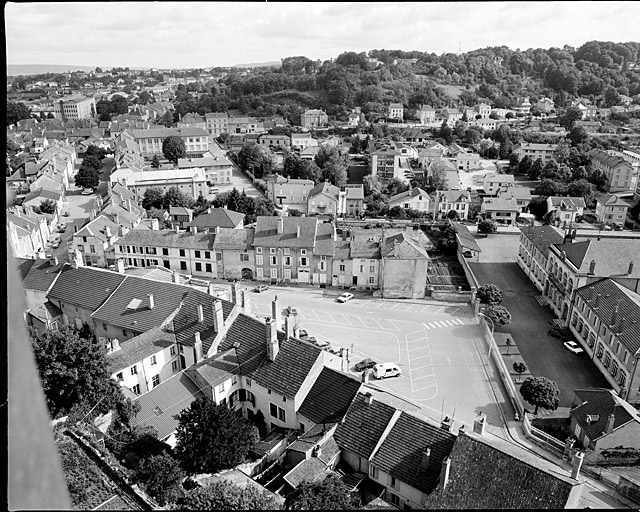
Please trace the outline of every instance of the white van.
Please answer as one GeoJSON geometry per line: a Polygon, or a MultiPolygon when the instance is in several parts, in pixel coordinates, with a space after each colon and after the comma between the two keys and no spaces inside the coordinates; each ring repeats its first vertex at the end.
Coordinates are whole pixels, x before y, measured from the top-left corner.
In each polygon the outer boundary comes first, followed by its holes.
{"type": "Polygon", "coordinates": [[[373,374],[375,378],[382,379],[388,377],[401,376],[402,372],[395,363],[384,363],[376,364],[373,368],[373,374]]]}

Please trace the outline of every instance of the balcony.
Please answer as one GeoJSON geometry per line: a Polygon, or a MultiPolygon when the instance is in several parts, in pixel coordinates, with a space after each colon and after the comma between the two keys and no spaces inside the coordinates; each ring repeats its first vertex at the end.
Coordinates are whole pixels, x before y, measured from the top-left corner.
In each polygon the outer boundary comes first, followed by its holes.
{"type": "Polygon", "coordinates": [[[567,292],[567,288],[563,285],[561,281],[558,277],[551,273],[547,273],[549,274],[547,276],[550,283],[564,296],[564,295],[568,295],[567,292]]]}

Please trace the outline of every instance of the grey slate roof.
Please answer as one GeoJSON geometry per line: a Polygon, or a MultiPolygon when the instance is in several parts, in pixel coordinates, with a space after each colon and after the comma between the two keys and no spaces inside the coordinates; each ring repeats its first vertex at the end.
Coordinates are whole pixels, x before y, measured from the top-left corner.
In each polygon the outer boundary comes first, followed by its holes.
{"type": "Polygon", "coordinates": [[[585,389],[575,390],[576,399],[582,403],[571,410],[570,415],[574,418],[591,441],[595,440],[606,435],[606,429],[611,413],[615,416],[613,427],[614,430],[630,422],[634,421],[640,424],[640,415],[637,410],[614,394],[612,390],[599,388],[591,388],[585,389]],[[587,415],[597,415],[599,420],[592,422],[587,422],[587,415]]]}
{"type": "Polygon", "coordinates": [[[53,300],[59,300],[65,303],[82,307],[92,311],[96,311],[125,279],[123,275],[102,269],[82,267],[75,269],[67,263],[62,269],[58,278],[49,292],[48,297],[53,300]],[[89,282],[92,286],[86,286],[89,282]]]}
{"type": "Polygon", "coordinates": [[[316,218],[302,217],[278,217],[258,216],[254,240],[254,245],[260,247],[278,247],[301,248],[310,248],[314,246],[316,234],[316,229],[318,222],[316,218]],[[277,228],[279,219],[283,219],[283,234],[277,234],[277,228]],[[297,236],[296,232],[298,225],[300,228],[300,237],[297,236]]]}
{"type": "Polygon", "coordinates": [[[587,272],[590,268],[591,261],[596,260],[594,276],[627,276],[630,261],[634,263],[633,272],[627,277],[640,278],[640,239],[617,239],[611,238],[599,240],[593,239],[557,245],[557,249],[560,253],[565,252],[569,261],[580,271],[587,272]],[[616,257],[612,258],[613,253],[616,257]]]}
{"type": "Polygon", "coordinates": [[[188,227],[195,226],[199,228],[214,228],[218,226],[226,228],[233,228],[244,221],[245,214],[240,213],[222,208],[210,208],[199,215],[186,225],[188,227]]]}
{"type": "Polygon", "coordinates": [[[52,260],[47,259],[45,260],[30,260],[34,262],[31,266],[29,271],[23,280],[23,288],[28,289],[42,291],[46,291],[55,281],[59,272],[64,265],[64,262],[60,262],[56,265],[52,260]]]}
{"type": "Polygon", "coordinates": [[[120,349],[107,355],[107,360],[110,365],[110,371],[114,373],[129,367],[162,350],[176,344],[176,340],[174,335],[165,331],[161,327],[156,327],[128,340],[120,342],[120,349]]]}
{"type": "Polygon", "coordinates": [[[425,249],[417,244],[415,241],[403,233],[399,233],[395,235],[387,237],[383,241],[381,253],[383,258],[414,259],[430,259],[425,249]]]}
{"type": "Polygon", "coordinates": [[[342,419],[361,386],[360,380],[350,375],[328,368],[324,368],[316,380],[299,409],[298,413],[316,423],[337,423],[342,419]]]}
{"type": "Polygon", "coordinates": [[[153,230],[136,228],[131,230],[117,241],[118,245],[125,245],[175,248],[196,249],[212,251],[215,235],[207,233],[192,233],[184,231],[177,233],[173,230],[164,229],[162,230],[153,230]]]}
{"type": "Polygon", "coordinates": [[[551,245],[560,244],[564,241],[564,235],[557,229],[550,225],[543,226],[529,226],[521,229],[521,231],[526,238],[531,241],[534,247],[538,249],[545,257],[547,256],[551,245]]]}
{"type": "Polygon", "coordinates": [[[228,228],[220,228],[214,239],[213,246],[214,249],[228,249],[249,250],[253,245],[255,233],[255,229],[249,228],[240,229],[228,228]]]}

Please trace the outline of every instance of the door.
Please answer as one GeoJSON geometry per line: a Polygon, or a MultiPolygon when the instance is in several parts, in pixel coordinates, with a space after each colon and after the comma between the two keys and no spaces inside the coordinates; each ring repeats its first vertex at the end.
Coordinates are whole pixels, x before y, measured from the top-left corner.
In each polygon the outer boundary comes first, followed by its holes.
{"type": "Polygon", "coordinates": [[[352,282],[353,286],[357,286],[357,276],[353,276],[352,278],[352,282]]]}

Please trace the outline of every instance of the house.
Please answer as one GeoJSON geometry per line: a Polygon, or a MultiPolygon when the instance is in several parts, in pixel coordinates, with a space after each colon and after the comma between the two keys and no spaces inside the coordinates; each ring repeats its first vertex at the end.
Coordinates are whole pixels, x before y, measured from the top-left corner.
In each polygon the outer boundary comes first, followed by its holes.
{"type": "Polygon", "coordinates": [[[462,119],[466,119],[466,122],[470,120],[475,119],[476,113],[475,107],[469,106],[462,106],[460,109],[463,114],[463,115],[462,119]]]}
{"type": "MultiPolygon", "coordinates": [[[[22,285],[25,295],[25,300],[28,312],[42,306],[48,301],[47,294],[53,285],[64,263],[60,261],[54,256],[44,259],[32,259],[16,258],[16,265],[23,271],[22,280],[22,285]]],[[[48,306],[43,312],[47,312],[48,306]]],[[[53,325],[48,325],[48,327],[53,327],[53,325]]]]}
{"type": "Polygon", "coordinates": [[[565,240],[565,236],[563,232],[554,226],[548,225],[544,226],[528,226],[521,229],[519,243],[517,263],[522,269],[539,291],[543,291],[547,277],[549,246],[557,244],[562,244],[565,240]]]}
{"type": "Polygon", "coordinates": [[[428,193],[418,187],[413,187],[406,191],[390,197],[388,203],[389,209],[398,206],[404,209],[411,209],[423,212],[429,212],[430,200],[428,193]]]}
{"type": "Polygon", "coordinates": [[[600,465],[635,465],[640,459],[640,413],[612,390],[599,388],[576,389],[570,415],[571,420],[570,431],[585,448],[585,462],[600,465]]]}
{"type": "Polygon", "coordinates": [[[276,176],[266,182],[267,186],[267,196],[276,206],[280,207],[296,209],[303,213],[307,213],[307,201],[309,194],[315,185],[312,180],[302,179],[285,178],[276,174],[276,176]]]}
{"type": "Polygon", "coordinates": [[[551,308],[561,321],[568,321],[575,290],[602,278],[611,278],[623,286],[637,293],[640,289],[640,239],[589,239],[582,241],[572,241],[558,245],[550,246],[547,271],[548,275],[545,285],[544,296],[548,298],[551,308]],[[612,258],[613,253],[616,257],[612,258]]]}
{"type": "Polygon", "coordinates": [[[491,112],[491,106],[487,104],[483,103],[480,103],[475,105],[475,112],[477,112],[481,117],[482,118],[487,118],[490,116],[491,112]]]}
{"type": "Polygon", "coordinates": [[[215,275],[220,278],[233,279],[245,279],[252,280],[255,276],[256,256],[253,245],[255,230],[247,228],[243,229],[216,227],[213,242],[213,250],[215,251],[216,269],[215,275]]]}
{"type": "Polygon", "coordinates": [[[169,221],[171,222],[172,228],[178,227],[183,228],[193,220],[193,216],[194,210],[192,209],[180,206],[170,206],[168,211],[169,215],[169,221]]]}
{"type": "Polygon", "coordinates": [[[536,104],[536,110],[540,111],[541,112],[548,113],[554,110],[555,106],[554,101],[546,97],[542,97],[544,98],[539,99],[536,104]]]}
{"type": "Polygon", "coordinates": [[[557,147],[557,144],[551,144],[531,143],[523,142],[522,144],[516,144],[513,148],[513,153],[517,155],[520,160],[527,156],[534,161],[540,159],[544,165],[549,162],[553,157],[553,155],[557,147]]]}
{"type": "Polygon", "coordinates": [[[176,125],[179,128],[188,127],[192,127],[201,129],[206,131],[207,125],[205,118],[196,113],[189,112],[180,118],[176,125]]]}
{"type": "Polygon", "coordinates": [[[598,221],[607,225],[615,225],[624,226],[626,219],[627,211],[629,207],[628,203],[622,200],[616,194],[609,194],[596,198],[596,203],[595,214],[598,221]]]}
{"type": "Polygon", "coordinates": [[[45,216],[36,214],[29,208],[23,207],[7,208],[7,238],[13,254],[17,258],[33,258],[39,253],[44,251],[45,246],[49,239],[52,229],[48,224],[45,216]]]}
{"type": "Polygon", "coordinates": [[[483,182],[483,188],[485,195],[496,196],[501,192],[506,192],[510,188],[514,187],[515,183],[514,176],[509,174],[492,174],[494,173],[485,175],[483,182]]]}
{"type": "Polygon", "coordinates": [[[302,128],[309,129],[313,129],[326,126],[328,123],[328,116],[324,111],[315,109],[311,109],[305,111],[301,116],[301,124],[302,128]]]}
{"type": "Polygon", "coordinates": [[[229,117],[227,113],[215,112],[205,114],[205,119],[206,131],[213,137],[217,137],[223,133],[229,133],[228,125],[228,121],[229,117]]]}
{"type": "Polygon", "coordinates": [[[443,119],[447,121],[448,124],[451,128],[457,121],[461,121],[463,117],[463,113],[460,110],[451,108],[447,108],[442,111],[442,115],[443,119]]]}
{"type": "Polygon", "coordinates": [[[530,102],[529,97],[519,97],[516,101],[516,105],[513,109],[515,113],[529,114],[532,106],[530,102]]]}
{"type": "Polygon", "coordinates": [[[339,195],[338,214],[351,217],[357,217],[361,215],[364,209],[364,185],[345,185],[339,195]]]}
{"type": "Polygon", "coordinates": [[[514,197],[503,194],[498,197],[485,198],[481,206],[481,213],[485,214],[487,218],[494,220],[500,224],[514,225],[516,221],[518,213],[521,212],[521,208],[514,197]]]}
{"type": "Polygon", "coordinates": [[[377,177],[380,181],[384,183],[393,179],[396,178],[404,179],[404,174],[401,168],[401,161],[400,163],[401,152],[393,148],[382,148],[371,152],[371,172],[373,176],[377,177]]]}
{"type": "Polygon", "coordinates": [[[230,184],[233,170],[233,164],[224,154],[215,143],[209,145],[209,150],[200,157],[190,157],[178,160],[178,169],[188,169],[193,168],[202,169],[207,180],[214,186],[230,184]]]}
{"type": "Polygon", "coordinates": [[[122,231],[122,225],[116,222],[115,218],[102,214],[92,219],[73,235],[72,250],[75,258],[80,258],[84,266],[106,267],[114,263],[113,247],[122,231]]]}
{"type": "Polygon", "coordinates": [[[594,363],[617,395],[622,399],[636,406],[640,403],[640,368],[638,364],[640,357],[640,328],[636,320],[640,311],[640,296],[612,279],[603,278],[578,288],[573,299],[571,318],[569,328],[577,341],[594,363]]]}
{"type": "Polygon", "coordinates": [[[436,112],[434,108],[428,105],[422,105],[420,109],[418,110],[417,115],[418,119],[420,120],[420,124],[434,123],[436,116],[436,112]]]}
{"type": "Polygon", "coordinates": [[[633,175],[633,168],[631,164],[620,157],[612,155],[602,150],[594,149],[588,152],[593,170],[599,170],[604,173],[606,177],[606,181],[603,187],[607,192],[611,193],[631,190],[631,179],[633,175]]]}
{"type": "Polygon", "coordinates": [[[26,195],[21,205],[28,208],[38,208],[43,201],[49,200],[54,202],[56,206],[56,212],[58,213],[62,211],[64,200],[64,196],[60,190],[62,186],[54,182],[52,182],[53,188],[58,188],[58,190],[50,190],[50,188],[39,188],[34,190],[26,195]]]}
{"type": "Polygon", "coordinates": [[[184,141],[187,155],[194,154],[199,155],[209,150],[210,142],[209,134],[203,128],[191,127],[172,128],[160,127],[162,128],[132,129],[130,131],[135,141],[139,146],[143,156],[147,158],[163,154],[162,147],[164,141],[167,137],[174,136],[180,137],[184,141]]]}
{"type": "Polygon", "coordinates": [[[482,428],[475,421],[473,432],[460,428],[450,453],[442,462],[440,476],[437,487],[425,500],[421,507],[428,509],[526,509],[537,508],[554,509],[577,508],[584,485],[577,479],[582,462],[581,458],[577,457],[570,475],[563,471],[554,463],[546,460],[517,444],[506,441],[497,436],[484,433],[482,428]]]}
{"type": "Polygon", "coordinates": [[[290,147],[291,141],[291,137],[286,135],[274,135],[264,134],[259,136],[257,143],[270,149],[277,149],[286,148],[290,147]]]}
{"type": "Polygon", "coordinates": [[[240,213],[224,208],[214,208],[210,207],[203,211],[194,219],[182,226],[186,228],[196,228],[198,232],[214,232],[217,227],[236,229],[243,229],[245,214],[240,213]]]}
{"type": "Polygon", "coordinates": [[[309,134],[307,133],[292,133],[290,139],[290,144],[293,149],[297,149],[301,151],[307,148],[312,147],[318,147],[318,141],[309,134]]]}
{"type": "Polygon", "coordinates": [[[422,144],[426,143],[431,140],[432,135],[431,133],[420,128],[404,128],[400,133],[400,137],[409,143],[418,144],[422,144]]]}
{"type": "Polygon", "coordinates": [[[301,159],[313,161],[316,155],[317,155],[319,151],[319,147],[317,146],[313,146],[313,145],[305,148],[300,151],[299,155],[301,159]]]}
{"type": "Polygon", "coordinates": [[[471,171],[469,170],[480,168],[480,155],[471,151],[468,151],[458,146],[455,149],[449,148],[450,155],[449,159],[455,166],[457,170],[471,171]]]}
{"type": "Polygon", "coordinates": [[[455,211],[459,219],[464,219],[468,218],[469,211],[469,207],[471,203],[471,196],[468,191],[452,190],[445,191],[436,191],[437,202],[436,200],[438,214],[442,217],[445,217],[451,211],[455,211]]]}
{"type": "Polygon", "coordinates": [[[309,193],[307,200],[307,213],[311,215],[318,214],[336,215],[338,212],[340,189],[328,182],[321,182],[316,185],[309,193]]]}
{"type": "Polygon", "coordinates": [[[402,121],[403,117],[404,108],[402,103],[391,103],[388,108],[388,117],[391,119],[396,119],[402,121]]]}
{"type": "Polygon", "coordinates": [[[256,134],[265,132],[264,125],[260,119],[251,117],[240,117],[230,116],[227,121],[228,129],[228,133],[233,134],[256,134]]]}
{"type": "Polygon", "coordinates": [[[512,187],[509,187],[506,192],[502,191],[498,193],[498,198],[514,198],[519,208],[521,213],[525,213],[527,209],[532,197],[530,188],[525,187],[516,186],[512,187]]]}
{"type": "Polygon", "coordinates": [[[153,187],[159,188],[165,193],[170,187],[176,187],[182,192],[196,198],[200,196],[206,197],[209,193],[209,188],[207,184],[206,172],[200,168],[190,168],[165,170],[143,171],[132,170],[127,168],[121,168],[111,173],[110,178],[110,184],[114,185],[118,183],[135,193],[137,197],[142,198],[146,190],[153,187]]]}
{"type": "Polygon", "coordinates": [[[424,298],[427,279],[427,271],[430,259],[425,249],[405,233],[400,233],[383,239],[380,250],[382,262],[381,281],[382,296],[386,298],[424,298]]]}
{"type": "Polygon", "coordinates": [[[551,196],[547,198],[547,211],[550,215],[550,219],[564,226],[570,225],[576,222],[576,217],[582,217],[586,205],[583,197],[573,197],[551,196]]]}

